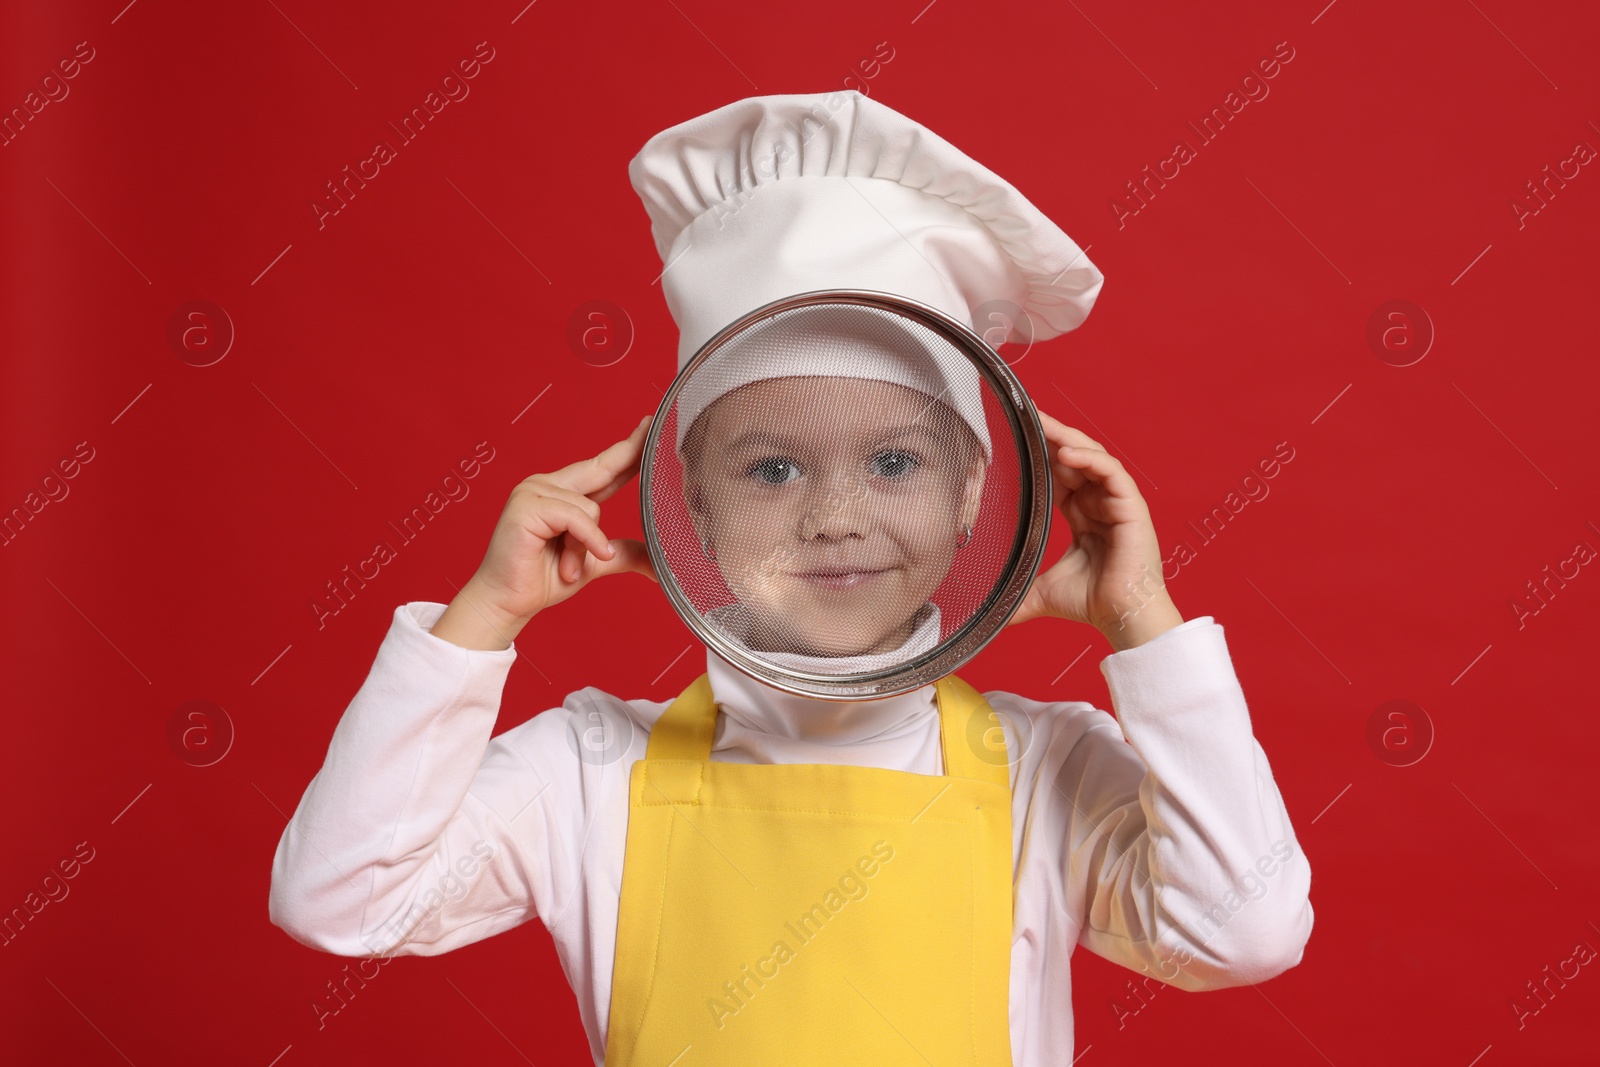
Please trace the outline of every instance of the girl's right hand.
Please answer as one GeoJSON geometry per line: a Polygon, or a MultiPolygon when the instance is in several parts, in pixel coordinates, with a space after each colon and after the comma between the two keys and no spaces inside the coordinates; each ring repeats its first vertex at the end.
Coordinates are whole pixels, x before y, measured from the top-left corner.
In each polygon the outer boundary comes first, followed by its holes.
{"type": "Polygon", "coordinates": [[[609,541],[600,526],[600,503],[612,496],[637,474],[651,417],[644,418],[628,437],[595,456],[550,473],[533,475],[515,486],[494,530],[485,557],[470,582],[478,595],[470,599],[487,604],[512,624],[520,626],[538,612],[570,598],[596,577],[631,571],[658,581],[644,543],[633,539],[609,541]]]}

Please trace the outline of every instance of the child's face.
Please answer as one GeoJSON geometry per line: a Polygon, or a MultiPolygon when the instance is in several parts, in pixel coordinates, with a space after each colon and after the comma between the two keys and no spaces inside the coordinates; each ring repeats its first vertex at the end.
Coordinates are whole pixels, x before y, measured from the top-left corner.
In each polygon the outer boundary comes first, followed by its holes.
{"type": "Polygon", "coordinates": [[[986,468],[980,447],[967,424],[946,405],[917,390],[889,382],[851,378],[808,376],[759,380],[722,396],[702,413],[686,440],[685,496],[699,536],[709,546],[730,589],[758,620],[750,643],[759,650],[836,656],[893,650],[911,634],[914,614],[946,578],[965,525],[975,525],[986,468]],[[831,577],[817,572],[842,570],[849,574],[831,577]]]}

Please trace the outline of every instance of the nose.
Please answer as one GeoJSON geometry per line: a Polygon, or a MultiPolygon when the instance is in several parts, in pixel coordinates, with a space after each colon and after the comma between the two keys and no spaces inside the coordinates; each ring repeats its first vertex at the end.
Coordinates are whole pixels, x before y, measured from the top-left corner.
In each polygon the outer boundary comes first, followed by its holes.
{"type": "Polygon", "coordinates": [[[865,477],[859,472],[845,467],[831,466],[814,474],[802,502],[803,510],[799,520],[798,531],[802,540],[809,541],[814,539],[837,540],[851,536],[864,537],[867,518],[864,505],[867,489],[865,477]]]}

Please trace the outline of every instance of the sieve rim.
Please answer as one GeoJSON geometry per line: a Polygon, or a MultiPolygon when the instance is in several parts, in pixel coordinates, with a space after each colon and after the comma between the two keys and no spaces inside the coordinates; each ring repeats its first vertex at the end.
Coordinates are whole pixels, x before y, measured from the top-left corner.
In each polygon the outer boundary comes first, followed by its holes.
{"type": "Polygon", "coordinates": [[[708,339],[678,373],[663,396],[647,432],[639,475],[641,519],[645,544],[655,572],[675,611],[702,642],[739,670],[785,693],[826,700],[847,701],[887,698],[933,684],[968,663],[1007,625],[1029,590],[1042,561],[1053,514],[1053,488],[1046,440],[1035,406],[1011,367],[979,334],[944,311],[913,298],[877,290],[844,288],[813,290],[780,298],[747,312],[708,339]],[[863,306],[906,316],[935,332],[964,354],[994,391],[1019,449],[1018,526],[1002,569],[1003,576],[961,626],[929,650],[911,660],[886,669],[846,674],[823,674],[776,666],[748,653],[706,622],[678,581],[658,535],[652,498],[653,472],[668,413],[694,372],[735,336],[756,323],[794,309],[825,304],[863,306]]]}

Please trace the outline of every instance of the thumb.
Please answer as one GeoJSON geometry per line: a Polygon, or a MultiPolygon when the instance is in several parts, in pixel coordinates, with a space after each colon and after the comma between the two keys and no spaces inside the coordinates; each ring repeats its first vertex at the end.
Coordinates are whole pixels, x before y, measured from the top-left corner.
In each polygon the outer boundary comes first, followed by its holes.
{"type": "Polygon", "coordinates": [[[599,559],[591,553],[586,553],[583,577],[587,580],[613,574],[632,572],[641,574],[659,584],[654,568],[646,547],[641,541],[632,539],[614,539],[609,542],[616,552],[610,559],[599,559]]]}
{"type": "Polygon", "coordinates": [[[1039,617],[1044,613],[1042,609],[1042,599],[1039,590],[1035,586],[1030,588],[1021,603],[1006,623],[1006,627],[1023,623],[1039,617]]]}

